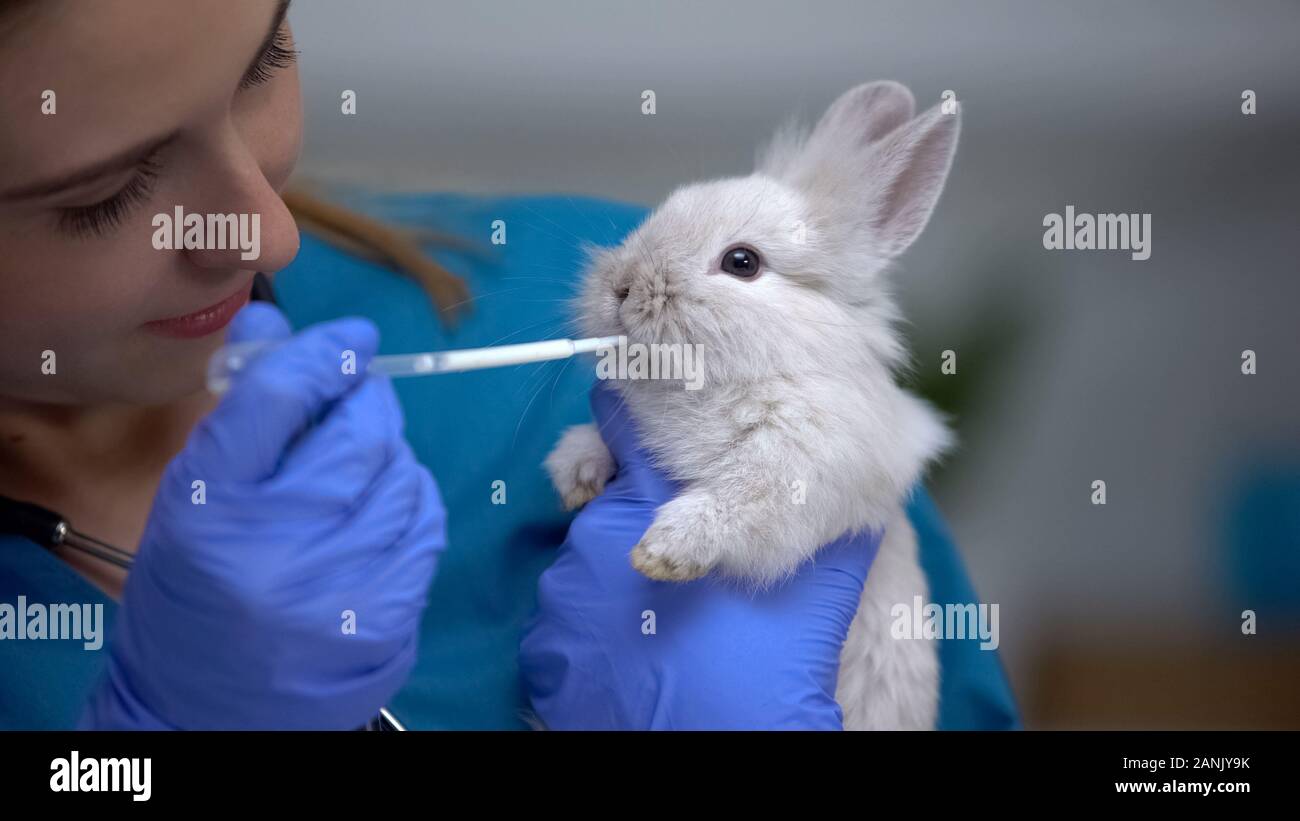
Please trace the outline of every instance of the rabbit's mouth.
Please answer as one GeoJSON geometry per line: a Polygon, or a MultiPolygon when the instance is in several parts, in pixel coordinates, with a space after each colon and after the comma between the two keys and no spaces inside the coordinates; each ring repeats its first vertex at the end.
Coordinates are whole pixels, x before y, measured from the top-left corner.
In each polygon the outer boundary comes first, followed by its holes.
{"type": "Polygon", "coordinates": [[[664,343],[668,341],[660,323],[634,320],[630,321],[620,317],[615,323],[618,327],[617,334],[626,337],[629,342],[648,345],[664,343]]]}
{"type": "Polygon", "coordinates": [[[683,318],[680,314],[678,303],[682,296],[670,286],[658,284],[648,287],[631,287],[620,299],[615,313],[617,323],[629,337],[644,343],[666,342],[684,336],[683,318]]]}

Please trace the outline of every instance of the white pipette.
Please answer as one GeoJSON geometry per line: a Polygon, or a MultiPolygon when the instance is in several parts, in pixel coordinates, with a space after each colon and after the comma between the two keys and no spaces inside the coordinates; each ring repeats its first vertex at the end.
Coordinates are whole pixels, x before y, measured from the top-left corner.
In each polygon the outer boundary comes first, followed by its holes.
{"type": "MultiPolygon", "coordinates": [[[[476,370],[511,365],[562,359],[617,346],[620,338],[616,336],[578,339],[564,339],[456,350],[377,356],[370,361],[369,372],[381,373],[394,377],[405,377],[476,370]]],[[[207,372],[207,388],[216,395],[224,394],[229,388],[232,377],[259,356],[280,342],[252,341],[226,346],[217,351],[210,360],[207,372]]]]}

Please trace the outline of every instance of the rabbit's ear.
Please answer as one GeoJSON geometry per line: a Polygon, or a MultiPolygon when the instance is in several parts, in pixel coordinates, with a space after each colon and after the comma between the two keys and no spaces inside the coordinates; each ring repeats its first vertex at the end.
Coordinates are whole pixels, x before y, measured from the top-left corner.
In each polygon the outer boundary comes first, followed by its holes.
{"type": "Polygon", "coordinates": [[[864,170],[869,205],[866,213],[875,238],[885,255],[892,256],[901,253],[909,247],[925,227],[936,204],[951,168],[960,129],[959,107],[946,114],[941,103],[923,113],[917,118],[894,130],[871,147],[864,170]]]}
{"type": "Polygon", "coordinates": [[[885,82],[858,86],[836,100],[797,152],[790,151],[778,175],[841,213],[844,205],[862,216],[882,256],[895,256],[909,247],[925,226],[941,192],[952,163],[960,127],[960,108],[954,106],[949,114],[939,105],[912,119],[913,99],[907,89],[897,83],[885,82]]]}
{"type": "Polygon", "coordinates": [[[844,93],[831,104],[811,133],[794,118],[782,125],[770,141],[759,150],[757,171],[779,178],[795,178],[815,172],[816,158],[836,156],[851,148],[863,146],[880,138],[912,118],[914,111],[914,98],[906,87],[894,81],[877,81],[860,85],[844,93]]]}
{"type": "Polygon", "coordinates": [[[875,142],[913,117],[915,108],[913,94],[904,86],[894,81],[878,81],[864,84],[849,90],[836,99],[819,121],[813,133],[815,140],[817,134],[845,135],[855,137],[859,144],[875,142]]]}

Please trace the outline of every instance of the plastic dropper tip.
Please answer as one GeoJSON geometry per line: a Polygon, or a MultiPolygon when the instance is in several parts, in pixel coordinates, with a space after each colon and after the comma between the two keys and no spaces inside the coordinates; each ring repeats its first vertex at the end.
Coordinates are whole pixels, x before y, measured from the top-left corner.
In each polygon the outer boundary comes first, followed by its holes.
{"type": "Polygon", "coordinates": [[[616,336],[601,337],[580,339],[574,341],[574,353],[577,354],[595,352],[603,348],[612,348],[618,345],[620,337],[616,336]]]}

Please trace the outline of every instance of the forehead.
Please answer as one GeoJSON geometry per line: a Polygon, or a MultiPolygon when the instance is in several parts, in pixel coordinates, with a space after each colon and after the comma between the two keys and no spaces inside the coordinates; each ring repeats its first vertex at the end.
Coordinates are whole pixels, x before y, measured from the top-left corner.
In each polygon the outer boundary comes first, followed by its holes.
{"type": "Polygon", "coordinates": [[[641,241],[651,242],[665,250],[714,250],[710,246],[720,242],[757,241],[804,217],[804,202],[797,192],[769,178],[755,175],[749,177],[725,179],[694,184],[678,189],[654,212],[639,231],[641,241]]]}
{"type": "Polygon", "coordinates": [[[275,4],[270,0],[99,0],[93,2],[41,0],[18,11],[6,24],[0,49],[0,122],[0,174],[15,181],[38,169],[54,171],[91,163],[138,140],[162,136],[217,101],[227,101],[267,29],[275,4]],[[55,93],[55,114],[47,114],[42,107],[47,91],[55,93]]]}

